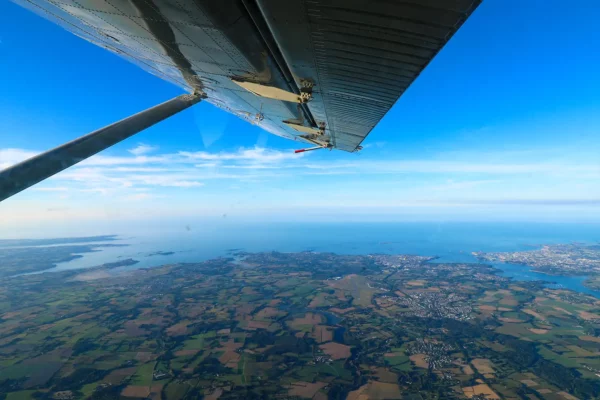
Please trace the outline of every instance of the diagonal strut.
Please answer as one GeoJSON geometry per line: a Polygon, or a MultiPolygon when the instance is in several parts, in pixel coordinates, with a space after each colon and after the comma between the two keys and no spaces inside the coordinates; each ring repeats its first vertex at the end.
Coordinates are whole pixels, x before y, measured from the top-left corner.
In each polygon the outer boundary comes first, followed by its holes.
{"type": "Polygon", "coordinates": [[[197,94],[187,94],[179,96],[105,127],[43,153],[8,168],[0,172],[0,202],[92,156],[179,112],[201,101],[205,95],[197,94]]]}

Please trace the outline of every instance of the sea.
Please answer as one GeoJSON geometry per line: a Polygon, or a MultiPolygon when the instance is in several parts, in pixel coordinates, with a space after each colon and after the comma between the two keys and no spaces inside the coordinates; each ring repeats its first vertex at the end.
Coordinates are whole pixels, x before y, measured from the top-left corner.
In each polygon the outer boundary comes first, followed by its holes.
{"type": "MultiPolygon", "coordinates": [[[[117,240],[105,243],[128,245],[123,247],[98,247],[96,252],[82,254],[81,258],[59,264],[49,272],[86,268],[130,258],[138,260],[138,264],[126,268],[148,268],[172,263],[197,262],[213,258],[228,256],[237,251],[256,252],[272,251],[287,252],[311,251],[344,254],[408,254],[438,257],[435,262],[478,262],[471,253],[476,251],[495,252],[533,250],[544,244],[577,243],[591,244],[600,242],[600,224],[540,223],[483,223],[431,222],[390,223],[340,222],[240,223],[225,221],[202,223],[164,223],[152,228],[140,229],[124,229],[109,233],[117,235],[117,240]],[[173,253],[168,255],[156,254],[158,252],[173,253]]],[[[502,270],[502,275],[518,280],[543,280],[553,287],[561,287],[593,295],[600,298],[600,292],[584,287],[585,276],[556,276],[535,272],[523,265],[497,263],[493,265],[502,270]]]]}

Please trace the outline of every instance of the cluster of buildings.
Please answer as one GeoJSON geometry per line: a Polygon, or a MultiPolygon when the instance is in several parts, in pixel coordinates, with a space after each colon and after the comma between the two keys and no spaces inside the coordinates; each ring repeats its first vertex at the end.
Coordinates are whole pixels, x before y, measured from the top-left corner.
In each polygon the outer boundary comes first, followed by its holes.
{"type": "Polygon", "coordinates": [[[587,246],[575,244],[561,245],[547,245],[538,250],[510,252],[498,252],[494,253],[474,252],[473,255],[482,260],[494,262],[506,262],[526,265],[540,271],[566,275],[573,274],[579,274],[600,273],[600,246],[587,246]]]}
{"type": "Polygon", "coordinates": [[[408,315],[424,318],[447,318],[462,321],[466,321],[472,319],[472,306],[469,300],[463,296],[452,292],[442,291],[437,292],[427,291],[419,291],[410,293],[403,297],[396,298],[396,303],[406,308],[409,308],[408,315]]]}
{"type": "Polygon", "coordinates": [[[425,360],[428,364],[430,369],[437,370],[451,365],[452,359],[448,354],[455,349],[447,343],[418,339],[408,347],[406,352],[410,355],[421,354],[425,355],[425,360]]]}

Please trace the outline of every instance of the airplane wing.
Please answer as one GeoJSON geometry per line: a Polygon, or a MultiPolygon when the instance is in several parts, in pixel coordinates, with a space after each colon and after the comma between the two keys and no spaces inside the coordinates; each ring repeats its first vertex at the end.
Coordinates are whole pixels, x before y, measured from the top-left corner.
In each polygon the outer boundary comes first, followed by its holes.
{"type": "Polygon", "coordinates": [[[146,70],[191,92],[202,93],[207,101],[276,135],[350,152],[357,150],[362,141],[475,9],[481,0],[14,0],[20,4],[55,22],[84,39],[126,58],[146,70]]]}
{"type": "Polygon", "coordinates": [[[479,4],[482,0],[13,0],[25,7],[55,22],[80,37],[119,55],[161,78],[177,85],[190,92],[62,145],[0,172],[0,202],[13,195],[81,161],[202,100],[207,101],[274,134],[290,139],[310,143],[316,146],[296,152],[326,148],[351,152],[359,150],[362,141],[479,4]]]}

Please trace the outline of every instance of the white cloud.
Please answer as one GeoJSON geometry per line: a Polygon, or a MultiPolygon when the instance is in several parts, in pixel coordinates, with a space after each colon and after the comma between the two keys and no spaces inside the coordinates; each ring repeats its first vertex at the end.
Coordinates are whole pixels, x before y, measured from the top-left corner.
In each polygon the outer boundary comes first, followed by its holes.
{"type": "Polygon", "coordinates": [[[150,172],[168,172],[173,170],[172,168],[158,167],[115,167],[111,170],[117,172],[141,172],[145,173],[150,172]]]}
{"type": "MultiPolygon", "coordinates": [[[[334,157],[317,161],[306,161],[305,153],[295,154],[292,150],[286,151],[276,150],[259,147],[249,148],[241,148],[235,151],[215,152],[198,151],[196,152],[182,151],[175,153],[167,153],[150,156],[143,154],[158,150],[156,146],[141,144],[128,152],[134,156],[118,156],[96,155],[91,157],[60,175],[63,176],[72,171],[93,167],[105,167],[112,172],[135,173],[170,173],[187,169],[191,166],[198,168],[210,168],[223,167],[229,169],[252,170],[271,169],[296,169],[308,174],[305,170],[339,171],[344,174],[351,173],[361,174],[370,173],[384,174],[389,173],[429,173],[444,174],[467,173],[496,174],[530,174],[534,173],[555,174],[585,174],[589,178],[600,175],[600,165],[594,164],[559,162],[511,162],[451,161],[442,158],[443,154],[437,159],[386,161],[365,158],[348,161],[339,161],[334,157]]],[[[9,148],[0,150],[0,165],[11,165],[36,155],[38,152],[24,149],[9,148]]],[[[296,176],[299,171],[294,171],[289,173],[296,176]]],[[[457,158],[449,152],[449,158],[457,158]]],[[[490,156],[489,159],[499,160],[490,156]]]]}
{"type": "Polygon", "coordinates": [[[106,166],[129,165],[151,164],[164,163],[170,160],[169,155],[161,156],[149,156],[121,157],[106,156],[100,155],[95,155],[86,160],[85,160],[78,164],[82,166],[106,166]]]}
{"type": "Polygon", "coordinates": [[[143,143],[139,143],[137,147],[127,150],[133,155],[138,156],[144,155],[158,150],[159,147],[157,146],[148,145],[143,143]]]}
{"type": "Polygon", "coordinates": [[[115,189],[110,187],[92,187],[94,188],[80,189],[80,192],[85,193],[97,193],[103,195],[108,195],[114,192],[115,189]]]}
{"type": "MultiPolygon", "coordinates": [[[[548,204],[595,204],[591,199],[600,198],[600,187],[596,183],[600,176],[600,167],[596,164],[564,159],[560,162],[536,161],[528,157],[506,161],[500,156],[475,159],[465,156],[437,154],[438,159],[384,160],[367,155],[356,157],[333,153],[298,155],[290,151],[254,147],[220,152],[199,151],[166,153],[157,152],[151,155],[129,152],[119,156],[97,155],[53,177],[39,188],[24,192],[18,200],[29,199],[32,203],[58,199],[60,195],[68,194],[69,198],[56,203],[71,206],[94,203],[107,213],[120,213],[129,206],[137,212],[137,203],[147,205],[158,213],[171,209],[183,213],[184,209],[197,211],[210,207],[226,212],[234,201],[242,201],[244,213],[262,207],[288,205],[303,209],[328,205],[361,207],[365,209],[383,207],[411,207],[415,204],[434,208],[440,205],[460,205],[468,208],[470,204],[521,204],[524,199],[547,199],[548,204]],[[196,203],[189,201],[198,193],[204,201],[196,203]],[[561,193],[568,193],[572,197],[561,201],[561,193]],[[210,190],[199,189],[210,182],[210,190]],[[166,196],[169,202],[157,200],[166,196]]],[[[37,152],[21,149],[0,149],[0,163],[14,163],[33,156],[37,152]]]]}
{"type": "Polygon", "coordinates": [[[231,169],[262,170],[277,169],[286,168],[286,166],[284,165],[274,164],[276,165],[268,164],[256,164],[242,165],[234,164],[232,165],[223,165],[222,167],[224,168],[231,169]]]}
{"type": "Polygon", "coordinates": [[[21,149],[11,148],[5,149],[0,149],[0,170],[7,168],[13,165],[37,155],[40,152],[34,151],[21,149]]]}
{"type": "Polygon", "coordinates": [[[193,187],[197,187],[204,186],[204,183],[200,182],[190,181],[176,181],[164,186],[181,187],[186,188],[193,187]]]}
{"type": "Polygon", "coordinates": [[[153,186],[168,187],[175,187],[186,188],[199,187],[205,185],[201,182],[192,180],[174,180],[171,175],[145,175],[147,176],[134,177],[130,177],[134,184],[140,184],[153,186]]]}
{"type": "Polygon", "coordinates": [[[230,152],[210,153],[202,151],[196,152],[179,152],[179,155],[194,160],[217,161],[242,161],[258,163],[273,163],[288,160],[300,159],[304,154],[302,153],[296,154],[291,151],[284,151],[274,150],[258,147],[250,149],[246,149],[242,148],[235,152],[230,152]]]}
{"type": "Polygon", "coordinates": [[[32,190],[44,192],[65,192],[69,191],[69,188],[62,186],[60,187],[33,187],[32,190]]]}
{"type": "Polygon", "coordinates": [[[149,193],[137,193],[135,194],[129,195],[125,197],[125,200],[130,201],[141,201],[151,199],[157,197],[149,193]]]}
{"type": "Polygon", "coordinates": [[[330,166],[325,163],[319,164],[312,164],[307,168],[320,169],[350,169],[359,172],[364,172],[366,169],[372,173],[430,173],[441,174],[470,173],[493,174],[528,174],[537,173],[550,174],[573,173],[587,172],[588,173],[600,173],[600,167],[597,165],[585,165],[538,163],[475,163],[438,160],[419,160],[388,162],[366,160],[349,163],[337,164],[333,162],[330,166]]]}
{"type": "MultiPolygon", "coordinates": [[[[250,180],[278,178],[294,179],[301,176],[356,175],[362,178],[378,175],[421,174],[432,174],[457,178],[469,174],[469,180],[487,181],[493,176],[514,175],[526,177],[547,175],[567,179],[591,180],[600,177],[600,168],[597,164],[559,163],[505,163],[434,160],[417,160],[383,161],[363,158],[350,161],[323,158],[319,161],[309,156],[310,161],[292,152],[255,147],[250,149],[241,148],[236,151],[210,153],[205,151],[158,154],[153,156],[140,155],[124,156],[113,156],[97,155],[53,177],[51,181],[60,183],[57,187],[68,188],[67,183],[77,182],[79,186],[128,188],[144,186],[185,187],[189,188],[202,186],[202,181],[208,179],[250,180]],[[479,176],[473,180],[473,175],[479,176]]],[[[37,154],[37,152],[21,149],[0,149],[0,164],[13,164],[37,154]]],[[[140,154],[136,149],[144,147],[143,153],[150,146],[142,144],[129,152],[140,154]]],[[[50,191],[59,189],[44,189],[50,191]]]]}
{"type": "Polygon", "coordinates": [[[363,149],[366,149],[375,147],[381,149],[379,148],[383,148],[386,146],[387,142],[383,141],[375,141],[377,142],[373,142],[367,143],[362,145],[363,149]]]}
{"type": "Polygon", "coordinates": [[[502,182],[498,180],[482,180],[466,181],[462,181],[456,182],[452,180],[449,180],[445,183],[440,185],[427,187],[427,190],[431,191],[444,192],[454,191],[458,190],[461,191],[467,189],[471,189],[481,185],[496,184],[502,182]]]}

